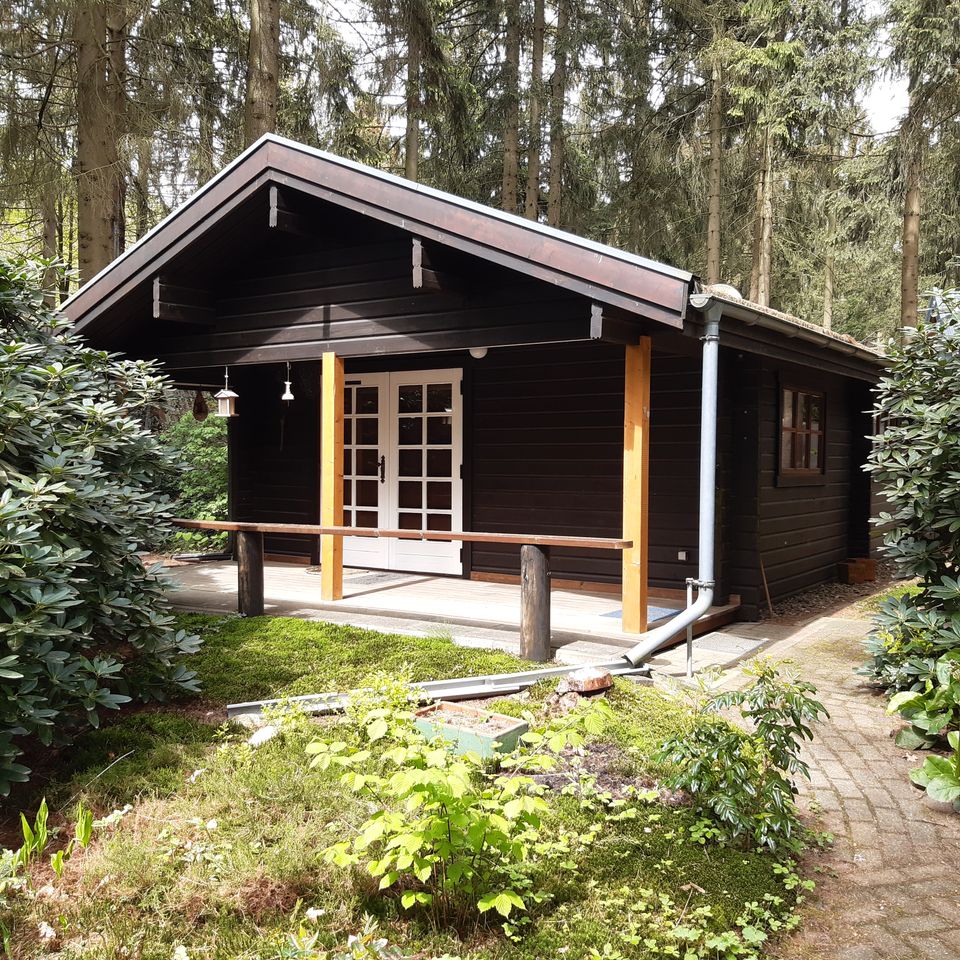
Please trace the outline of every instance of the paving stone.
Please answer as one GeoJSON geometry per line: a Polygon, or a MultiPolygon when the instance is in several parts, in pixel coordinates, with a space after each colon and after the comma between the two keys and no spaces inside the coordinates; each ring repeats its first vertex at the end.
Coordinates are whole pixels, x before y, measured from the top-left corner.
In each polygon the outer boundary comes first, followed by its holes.
{"type": "Polygon", "coordinates": [[[817,907],[806,920],[826,930],[811,937],[787,938],[776,956],[791,960],[960,960],[960,817],[931,808],[909,781],[909,773],[923,757],[897,748],[891,734],[903,725],[885,715],[885,701],[871,686],[850,672],[862,654],[861,640],[870,626],[862,621],[822,618],[771,644],[763,654],[792,659],[802,675],[815,684],[831,718],[816,725],[815,740],[805,747],[803,756],[812,771],[811,784],[804,786],[804,800],[819,806],[818,826],[836,837],[830,864],[836,880],[826,883],[817,907]]]}

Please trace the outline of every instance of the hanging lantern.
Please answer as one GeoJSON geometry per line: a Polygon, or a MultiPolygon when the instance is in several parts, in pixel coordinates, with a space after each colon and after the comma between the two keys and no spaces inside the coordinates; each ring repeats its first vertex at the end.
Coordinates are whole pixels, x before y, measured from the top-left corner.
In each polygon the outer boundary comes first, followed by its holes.
{"type": "Polygon", "coordinates": [[[192,414],[194,419],[199,422],[204,421],[207,417],[209,412],[207,403],[202,391],[198,388],[193,401],[192,414]]]}
{"type": "Polygon", "coordinates": [[[239,396],[229,388],[228,370],[225,366],[225,378],[224,389],[214,395],[218,405],[216,416],[224,418],[236,416],[235,401],[239,396]]]}
{"type": "Polygon", "coordinates": [[[287,378],[285,381],[285,389],[281,399],[287,402],[294,400],[294,396],[292,392],[291,384],[292,382],[290,368],[290,362],[288,361],[286,365],[287,371],[287,378]]]}

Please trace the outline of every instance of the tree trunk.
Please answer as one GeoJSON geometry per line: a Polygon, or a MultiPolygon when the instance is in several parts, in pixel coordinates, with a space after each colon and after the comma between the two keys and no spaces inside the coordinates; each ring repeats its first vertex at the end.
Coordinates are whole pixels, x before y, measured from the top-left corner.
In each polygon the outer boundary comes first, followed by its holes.
{"type": "Polygon", "coordinates": [[[540,160],[542,141],[541,118],[541,105],[545,20],[544,0],[535,0],[532,46],[532,69],[530,85],[529,110],[529,139],[527,163],[527,178],[524,214],[528,219],[537,220],[539,216],[540,178],[540,160]]]}
{"type": "MultiPolygon", "coordinates": [[[[215,144],[216,120],[218,116],[221,90],[216,61],[216,51],[213,41],[208,39],[209,47],[205,52],[202,64],[202,75],[200,85],[203,100],[197,105],[198,119],[197,170],[198,186],[204,184],[215,175],[215,144]]],[[[201,17],[211,25],[216,19],[217,13],[215,0],[203,0],[201,17]]]]}
{"type": "Polygon", "coordinates": [[[149,191],[149,178],[152,161],[150,140],[141,139],[138,149],[137,162],[136,193],[136,236],[137,240],[143,237],[150,228],[149,191]]]}
{"type": "Polygon", "coordinates": [[[908,151],[905,169],[905,188],[902,229],[901,302],[901,327],[914,327],[917,323],[919,309],[918,294],[919,270],[919,252],[923,147],[920,142],[925,133],[922,123],[915,123],[911,104],[901,137],[904,149],[908,151]]]}
{"type": "Polygon", "coordinates": [[[559,227],[562,221],[561,213],[563,172],[565,148],[564,113],[564,106],[566,87],[567,29],[569,0],[558,0],[557,20],[554,47],[554,68],[551,79],[549,184],[548,189],[547,220],[551,226],[559,227]]]}
{"type": "Polygon", "coordinates": [[[114,2],[108,7],[107,28],[108,74],[107,81],[112,109],[113,126],[112,133],[114,148],[117,152],[116,175],[113,186],[115,191],[114,203],[115,221],[113,258],[118,256],[125,250],[126,230],[126,177],[119,157],[119,134],[126,129],[127,104],[126,95],[127,72],[126,55],[127,32],[126,13],[123,2],[114,2]]]}
{"type": "Polygon", "coordinates": [[[769,130],[765,132],[763,174],[762,210],[757,284],[757,303],[763,306],[770,306],[771,284],[773,228],[773,181],[772,158],[772,140],[769,130]]]}
{"type": "Polygon", "coordinates": [[[709,120],[710,158],[708,174],[708,213],[707,236],[706,277],[708,285],[721,282],[721,224],[723,121],[723,98],[722,75],[719,62],[715,61],[712,70],[709,120]]]}
{"type": "Polygon", "coordinates": [[[420,55],[419,38],[411,25],[408,35],[408,49],[406,87],[405,93],[406,109],[405,149],[404,154],[404,174],[407,179],[414,181],[418,180],[420,103],[420,55]]]}
{"type": "Polygon", "coordinates": [[[280,0],[249,0],[250,25],[246,96],[244,116],[244,138],[247,147],[265,134],[276,131],[279,88],[280,24],[280,0]]]}
{"type": "Polygon", "coordinates": [[[504,75],[505,96],[504,101],[503,158],[501,204],[503,211],[515,213],[517,208],[519,135],[519,72],[520,50],[520,12],[517,0],[505,0],[506,14],[506,33],[504,75]]]}
{"type": "Polygon", "coordinates": [[[825,264],[823,311],[823,326],[825,330],[832,330],[832,324],[835,282],[835,251],[836,213],[832,196],[828,199],[827,224],[827,250],[825,264]]]}
{"type": "Polygon", "coordinates": [[[120,216],[117,206],[119,193],[119,164],[113,111],[115,103],[108,81],[107,10],[105,2],[88,2],[76,5],[75,36],[77,72],[77,149],[78,263],[81,282],[85,282],[109,264],[119,250],[120,216]]]}
{"type": "MultiPolygon", "coordinates": [[[[54,261],[59,258],[59,246],[58,237],[60,232],[59,209],[59,181],[55,179],[43,187],[42,202],[42,224],[43,228],[42,245],[42,254],[45,260],[54,261]]],[[[44,270],[43,281],[46,303],[54,308],[58,302],[58,292],[57,288],[58,272],[57,267],[48,265],[44,270]]]]}

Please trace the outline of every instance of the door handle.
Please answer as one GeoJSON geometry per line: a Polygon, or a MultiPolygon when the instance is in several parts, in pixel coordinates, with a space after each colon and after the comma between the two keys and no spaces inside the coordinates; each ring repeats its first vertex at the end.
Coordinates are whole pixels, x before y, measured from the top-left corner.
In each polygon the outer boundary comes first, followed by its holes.
{"type": "Polygon", "coordinates": [[[379,478],[381,484],[385,483],[385,456],[381,455],[379,462],[379,478]]]}

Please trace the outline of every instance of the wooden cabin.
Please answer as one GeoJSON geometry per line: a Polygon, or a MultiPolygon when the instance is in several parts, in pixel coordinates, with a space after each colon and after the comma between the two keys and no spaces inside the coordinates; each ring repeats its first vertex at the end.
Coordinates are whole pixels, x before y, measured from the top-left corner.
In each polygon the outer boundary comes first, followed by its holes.
{"type": "MultiPolygon", "coordinates": [[[[225,367],[238,398],[230,432],[230,517],[244,521],[336,523],[365,528],[629,538],[631,550],[554,549],[551,560],[553,579],[617,591],[626,574],[625,613],[644,588],[680,590],[697,569],[701,314],[689,302],[699,283],[690,273],[443,193],[277,137],[267,135],[66,302],[64,310],[90,344],[138,358],[159,358],[177,384],[223,387],[225,367]],[[325,408],[330,446],[322,458],[325,408]],[[293,400],[281,399],[289,380],[293,400]]],[[[870,392],[883,362],[875,352],[844,337],[720,292],[713,299],[721,304],[716,563],[718,601],[738,596],[742,617],[756,618],[768,592],[773,601],[836,576],[839,561],[869,555],[870,488],[862,469],[868,450],[870,392]]],[[[345,565],[480,579],[517,578],[520,549],[505,543],[347,536],[341,543],[345,565]]],[[[322,548],[316,536],[279,535],[266,538],[268,556],[318,564],[322,548]]]]}

